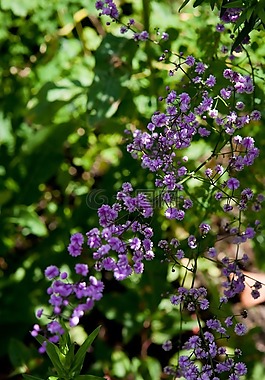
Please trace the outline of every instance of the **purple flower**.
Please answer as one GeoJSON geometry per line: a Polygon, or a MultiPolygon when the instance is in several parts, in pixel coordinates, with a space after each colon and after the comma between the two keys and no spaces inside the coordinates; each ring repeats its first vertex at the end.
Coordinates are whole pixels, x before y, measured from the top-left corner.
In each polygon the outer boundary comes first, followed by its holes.
{"type": "Polygon", "coordinates": [[[195,60],[193,56],[188,56],[186,59],[185,63],[189,66],[191,67],[192,66],[195,64],[195,60]]]}
{"type": "Polygon", "coordinates": [[[233,316],[229,316],[231,317],[227,317],[225,320],[225,323],[227,327],[231,327],[233,324],[233,316]]]}
{"type": "Polygon", "coordinates": [[[205,223],[201,223],[199,227],[201,231],[201,233],[205,235],[206,234],[211,230],[211,228],[209,224],[205,223]]]}
{"type": "Polygon", "coordinates": [[[34,337],[38,336],[41,330],[40,326],[38,324],[34,324],[33,329],[31,332],[31,335],[34,337]]]}
{"type": "Polygon", "coordinates": [[[75,271],[76,273],[81,275],[83,276],[87,276],[87,275],[89,271],[88,266],[85,264],[84,264],[79,263],[75,265],[75,271]]]}
{"type": "Polygon", "coordinates": [[[112,0],[97,0],[95,4],[96,9],[101,11],[100,15],[106,15],[110,17],[114,20],[118,19],[119,15],[116,5],[112,0]]]}
{"type": "Polygon", "coordinates": [[[196,64],[195,71],[196,72],[199,74],[205,73],[203,72],[206,70],[206,66],[201,62],[199,62],[196,64]]]}
{"type": "Polygon", "coordinates": [[[247,332],[247,328],[244,324],[240,323],[237,323],[235,326],[234,330],[237,335],[241,336],[246,334],[247,332]]]}
{"type": "Polygon", "coordinates": [[[215,248],[213,247],[212,247],[208,249],[208,254],[210,258],[215,258],[217,256],[217,252],[215,248]]]}
{"type": "Polygon", "coordinates": [[[253,299],[258,299],[260,296],[260,292],[258,290],[254,289],[251,290],[251,295],[253,299]]]}
{"type": "Polygon", "coordinates": [[[261,115],[260,111],[255,110],[253,111],[252,111],[250,116],[252,120],[259,120],[261,119],[261,115]]]}
{"type": "Polygon", "coordinates": [[[220,91],[220,93],[221,97],[225,99],[229,99],[230,98],[232,93],[231,90],[232,89],[226,88],[222,88],[220,91]]]}
{"type": "Polygon", "coordinates": [[[72,235],[70,239],[70,243],[68,246],[68,251],[70,255],[75,257],[81,255],[82,250],[82,246],[84,242],[84,238],[82,234],[80,233],[76,233],[72,235]]]}
{"type": "Polygon", "coordinates": [[[210,304],[208,300],[206,299],[201,299],[203,300],[199,300],[199,306],[201,310],[206,310],[208,309],[210,304]]]}
{"type": "Polygon", "coordinates": [[[171,219],[176,219],[177,215],[177,211],[179,210],[175,209],[177,208],[172,207],[168,208],[165,212],[165,214],[166,218],[171,219]]]}
{"type": "Polygon", "coordinates": [[[190,235],[188,239],[188,244],[191,249],[193,249],[197,248],[197,242],[195,237],[196,236],[190,235]]]}
{"type": "Polygon", "coordinates": [[[44,310],[41,308],[42,309],[38,309],[36,313],[36,317],[39,318],[41,318],[42,315],[44,310]]]}
{"type": "Polygon", "coordinates": [[[172,348],[172,343],[169,339],[168,341],[164,342],[162,346],[163,350],[168,351],[170,351],[172,348]]]}
{"type": "Polygon", "coordinates": [[[238,180],[235,178],[232,177],[228,179],[226,183],[226,185],[230,190],[234,190],[238,188],[239,188],[240,184],[239,180],[238,180]]]}
{"type": "Polygon", "coordinates": [[[255,229],[251,227],[247,227],[245,231],[244,236],[248,239],[250,239],[254,238],[254,237],[256,234],[255,230],[253,230],[255,229]]]}
{"type": "Polygon", "coordinates": [[[184,255],[184,251],[180,249],[179,250],[178,249],[176,253],[176,257],[179,261],[180,260],[186,255],[184,255]]]}
{"type": "Polygon", "coordinates": [[[235,364],[234,370],[236,375],[241,376],[245,375],[247,372],[247,368],[245,364],[246,363],[240,362],[239,362],[235,364]]]}
{"type": "Polygon", "coordinates": [[[210,131],[203,127],[201,127],[198,129],[198,134],[199,132],[200,136],[205,137],[209,136],[211,133],[210,131]]]}
{"type": "Polygon", "coordinates": [[[209,87],[214,87],[214,86],[216,83],[216,79],[212,74],[206,79],[205,84],[209,87]]]}
{"type": "Polygon", "coordinates": [[[101,226],[106,227],[110,225],[115,221],[118,216],[118,214],[116,210],[112,207],[112,208],[108,205],[102,205],[98,210],[99,222],[101,226]]]}
{"type": "Polygon", "coordinates": [[[56,321],[53,321],[49,323],[48,322],[47,329],[51,334],[57,334],[62,335],[64,334],[64,330],[60,324],[60,323],[56,321]]]}
{"type": "Polygon", "coordinates": [[[50,265],[52,266],[48,266],[45,270],[44,273],[47,279],[52,280],[50,279],[54,279],[54,278],[59,276],[60,272],[58,268],[59,267],[57,267],[53,265],[50,265]]]}
{"type": "Polygon", "coordinates": [[[216,26],[216,31],[219,32],[223,32],[225,30],[225,26],[222,24],[218,23],[216,26]]]}

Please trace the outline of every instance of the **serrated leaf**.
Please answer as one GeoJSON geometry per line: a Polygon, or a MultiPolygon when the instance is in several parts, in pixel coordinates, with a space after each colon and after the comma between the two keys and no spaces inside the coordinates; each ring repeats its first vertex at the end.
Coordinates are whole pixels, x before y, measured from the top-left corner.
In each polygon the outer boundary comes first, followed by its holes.
{"type": "Polygon", "coordinates": [[[41,345],[43,342],[47,342],[46,351],[46,352],[50,359],[59,377],[64,377],[65,375],[64,367],[63,366],[60,359],[60,352],[57,346],[54,344],[50,342],[45,338],[39,335],[39,336],[36,337],[37,340],[41,345]]]}
{"type": "Polygon", "coordinates": [[[70,369],[72,373],[76,373],[78,374],[80,373],[83,366],[83,364],[87,351],[98,334],[101,326],[99,326],[92,332],[80,347],[75,355],[71,369],[70,369]]]}
{"type": "Polygon", "coordinates": [[[189,2],[191,0],[185,0],[182,4],[178,11],[180,12],[189,2]]]}

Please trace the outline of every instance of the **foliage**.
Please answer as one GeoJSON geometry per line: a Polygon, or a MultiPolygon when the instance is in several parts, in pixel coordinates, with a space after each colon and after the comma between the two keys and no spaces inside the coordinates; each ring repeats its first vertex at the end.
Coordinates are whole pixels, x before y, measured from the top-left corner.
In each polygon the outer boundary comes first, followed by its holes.
{"type": "MultiPolygon", "coordinates": [[[[253,0],[249,1],[239,0],[232,1],[226,0],[221,1],[219,0],[195,0],[193,6],[195,8],[202,5],[205,3],[209,3],[213,11],[215,5],[220,11],[221,18],[227,9],[232,8],[238,8],[242,10],[240,17],[235,24],[233,32],[236,33],[236,37],[231,49],[233,51],[241,44],[245,37],[249,35],[254,29],[259,30],[263,30],[265,25],[265,1],[253,0]]],[[[188,4],[190,0],[186,0],[181,4],[180,11],[188,4]]]]}
{"type": "MultiPolygon", "coordinates": [[[[71,278],[76,277],[73,268],[76,260],[66,254],[70,233],[87,231],[97,225],[97,208],[104,203],[111,203],[123,182],[130,181],[136,189],[152,189],[154,175],[141,168],[137,162],[128,155],[123,131],[125,127],[144,129],[153,113],[160,105],[159,96],[165,96],[165,86],[170,84],[171,79],[168,75],[169,62],[156,59],[166,50],[196,56],[211,66],[211,72],[223,87],[222,71],[227,65],[255,75],[255,92],[247,107],[248,112],[256,104],[261,111],[264,121],[264,46],[259,42],[264,25],[264,1],[243,2],[195,1],[195,11],[189,2],[151,1],[149,8],[140,2],[120,1],[122,21],[132,17],[139,21],[140,30],[147,29],[155,40],[160,32],[168,32],[171,38],[158,45],[147,41],[139,46],[126,35],[121,37],[117,23],[106,26],[103,17],[99,20],[92,1],[78,0],[57,0],[48,5],[44,0],[1,1],[1,19],[0,38],[2,57],[0,72],[2,94],[0,98],[1,188],[1,248],[0,271],[1,300],[0,321],[2,329],[0,354],[2,376],[25,374],[28,379],[45,378],[49,365],[48,360],[38,354],[38,346],[29,333],[35,321],[34,312],[42,305],[47,304],[47,282],[43,275],[44,269],[52,263],[66,270],[71,278]],[[222,36],[214,29],[219,16],[210,9],[224,10],[232,6],[244,8],[234,27],[235,38],[231,40],[228,33],[222,36]],[[251,43],[247,48],[247,54],[234,53],[235,60],[228,60],[226,55],[219,51],[221,40],[233,51],[251,31],[251,43]]],[[[117,283],[105,273],[106,293],[91,313],[82,319],[82,327],[73,328],[72,341],[91,343],[88,334],[100,324],[102,328],[91,352],[85,359],[83,372],[94,373],[95,377],[104,375],[123,379],[156,380],[172,355],[162,350],[160,345],[173,337],[176,341],[189,337],[192,330],[196,330],[195,317],[186,313],[183,317],[163,294],[172,293],[186,276],[181,266],[161,265],[163,251],[157,251],[157,260],[149,263],[143,275],[117,283]]],[[[183,223],[164,219],[162,211],[156,211],[153,223],[155,244],[162,239],[169,239],[177,235],[183,240],[193,232],[203,210],[218,206],[209,202],[207,185],[191,182],[186,185],[190,194],[197,197],[195,208],[183,223]]],[[[257,326],[241,342],[251,378],[260,379],[260,363],[264,355],[257,350],[251,335],[260,331],[257,326]]],[[[252,183],[256,194],[264,190],[264,153],[261,149],[259,161],[238,178],[245,184],[252,183]]],[[[218,277],[221,271],[202,259],[198,263],[203,277],[212,279],[207,285],[213,302],[218,306],[218,277]]],[[[211,137],[206,141],[196,140],[189,153],[191,169],[196,169],[195,164],[206,160],[205,152],[214,148],[215,141],[211,137]]],[[[258,267],[264,270],[263,254],[265,242],[261,234],[252,243],[258,267]]],[[[265,140],[260,120],[253,126],[252,135],[262,149],[265,140]]],[[[180,90],[188,83],[182,73],[176,73],[175,89],[180,90]]],[[[230,342],[231,348],[236,347],[237,339],[233,337],[230,342]]],[[[216,213],[216,227],[221,221],[220,214],[216,213]]],[[[83,260],[92,266],[91,257],[83,260]]],[[[168,61],[176,61],[176,56],[172,55],[168,61]]],[[[227,306],[227,313],[232,313],[231,306],[227,306]]],[[[79,379],[93,379],[88,375],[79,379]]],[[[264,220],[263,210],[259,219],[264,220]]]]}

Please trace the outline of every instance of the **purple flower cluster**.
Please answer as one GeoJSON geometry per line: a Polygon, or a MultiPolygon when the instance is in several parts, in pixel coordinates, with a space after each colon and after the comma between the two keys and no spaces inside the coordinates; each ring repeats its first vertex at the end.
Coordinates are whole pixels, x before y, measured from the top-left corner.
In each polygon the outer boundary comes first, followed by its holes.
{"type": "MultiPolygon", "coordinates": [[[[227,340],[229,336],[226,329],[233,326],[233,317],[228,317],[225,322],[226,326],[225,328],[218,319],[209,319],[206,323],[206,328],[200,330],[200,334],[191,336],[183,345],[183,349],[189,353],[189,355],[182,355],[179,357],[177,366],[168,366],[164,368],[164,372],[177,378],[184,377],[186,380],[205,379],[219,380],[220,374],[225,374],[227,379],[234,380],[239,380],[239,378],[247,373],[246,365],[242,362],[237,361],[237,358],[242,354],[240,349],[235,348],[233,357],[229,354],[226,346],[219,345],[221,340],[227,340]],[[195,362],[202,361],[204,365],[198,366],[195,362]],[[217,334],[217,337],[213,334],[217,334]]],[[[236,323],[234,327],[234,331],[238,336],[243,335],[247,332],[245,325],[242,323],[236,323]]],[[[168,341],[163,344],[163,349],[167,351],[173,348],[172,341],[168,341]]],[[[196,289],[195,294],[198,289],[196,289]]]]}
{"type": "MultiPolygon", "coordinates": [[[[135,220],[135,215],[142,218],[147,219],[153,215],[153,209],[146,195],[142,193],[138,193],[133,197],[133,189],[130,183],[124,183],[121,190],[117,194],[117,202],[112,205],[103,205],[98,209],[99,222],[101,229],[93,228],[86,233],[87,245],[93,252],[93,257],[95,261],[94,270],[99,271],[104,270],[113,272],[114,276],[117,280],[123,280],[133,273],[141,274],[144,270],[144,260],[152,260],[154,256],[152,239],[153,231],[149,225],[135,220]],[[132,213],[132,221],[127,217],[132,213]],[[120,223],[125,215],[125,223],[120,223]]],[[[70,327],[78,325],[81,317],[94,306],[95,301],[99,301],[103,295],[104,283],[92,275],[88,277],[89,271],[88,265],[83,263],[76,263],[74,272],[82,278],[76,282],[69,281],[67,272],[60,272],[59,268],[54,265],[48,266],[44,271],[46,279],[54,281],[47,291],[49,295],[49,303],[52,307],[52,315],[53,321],[47,325],[45,333],[51,342],[58,343],[60,337],[64,332],[59,320],[63,318],[69,322],[70,327]]],[[[68,251],[71,256],[75,257],[80,256],[83,250],[84,238],[81,233],[76,233],[71,236],[68,251]]],[[[39,325],[35,325],[32,331],[32,336],[36,336],[40,333],[44,333],[39,325]]],[[[38,319],[44,314],[42,309],[37,312],[38,319]]],[[[41,345],[41,352],[45,352],[45,345],[41,345]]]]}
{"type": "MultiPolygon", "coordinates": [[[[166,96],[159,97],[163,109],[154,112],[145,130],[137,129],[132,132],[132,140],[126,147],[133,158],[141,160],[141,166],[154,174],[154,187],[160,191],[164,214],[167,219],[181,224],[197,199],[191,199],[186,185],[190,179],[211,186],[208,200],[213,201],[228,220],[226,230],[227,235],[237,248],[246,241],[255,237],[259,222],[250,223],[242,218],[243,212],[250,210],[259,211],[264,198],[261,194],[255,197],[251,188],[242,188],[242,181],[237,178],[237,173],[253,164],[260,153],[252,137],[238,135],[238,131],[261,119],[258,109],[247,114],[242,97],[253,93],[254,85],[251,77],[227,68],[223,72],[223,81],[227,84],[220,89],[216,78],[205,64],[191,56],[177,55],[178,63],[170,62],[170,52],[165,51],[158,60],[173,63],[169,74],[172,78],[179,69],[186,77],[187,83],[184,91],[166,86],[166,96]],[[194,140],[210,139],[214,143],[212,152],[195,169],[189,161],[189,149],[194,140]]],[[[78,257],[85,251],[94,259],[94,266],[89,268],[87,264],[77,262],[74,275],[80,278],[74,283],[67,274],[54,265],[47,266],[44,277],[53,282],[48,289],[49,303],[52,309],[51,320],[44,331],[39,324],[35,324],[31,333],[34,337],[43,332],[51,342],[58,343],[64,331],[60,318],[69,322],[70,328],[78,325],[81,317],[103,297],[104,283],[90,273],[105,271],[112,272],[115,279],[119,281],[127,278],[133,273],[141,275],[144,271],[144,263],[154,258],[153,230],[148,220],[154,213],[153,206],[145,193],[134,192],[131,183],[123,183],[113,205],[104,204],[98,209],[99,225],[86,233],[86,240],[80,232],[71,236],[68,251],[71,256],[78,257]]],[[[234,315],[224,318],[224,324],[214,316],[203,322],[200,316],[211,312],[206,288],[194,286],[200,256],[220,264],[223,278],[223,294],[220,300],[220,307],[245,289],[245,275],[241,268],[247,260],[246,254],[239,260],[237,252],[235,258],[223,257],[220,262],[213,235],[218,242],[218,234],[211,224],[212,211],[209,206],[207,218],[196,221],[197,227],[179,240],[174,236],[170,241],[160,240],[157,246],[162,250],[167,261],[184,268],[192,274],[192,284],[189,288],[184,284],[188,276],[184,275],[181,284],[170,298],[171,305],[179,306],[180,311],[193,315],[198,322],[198,332],[190,337],[181,348],[189,353],[179,356],[177,365],[164,368],[164,372],[177,378],[183,377],[187,380],[218,380],[224,376],[230,380],[237,380],[248,372],[245,364],[236,359],[242,354],[239,349],[234,349],[234,355],[220,342],[228,340],[231,333],[241,336],[247,333],[247,327],[242,323],[237,321],[234,315]]],[[[113,0],[98,0],[95,5],[100,14],[109,16],[112,21],[118,21],[119,13],[113,0]]],[[[126,24],[122,24],[121,34],[131,30],[135,41],[145,41],[150,39],[147,31],[136,32],[131,28],[136,22],[132,19],[126,24]]],[[[227,8],[222,18],[223,23],[236,22],[242,10],[238,8],[227,8]]],[[[257,299],[262,284],[256,281],[251,289],[252,298],[257,299]]],[[[175,345],[169,340],[163,344],[164,351],[170,351],[175,345]]],[[[219,32],[225,31],[225,27],[220,22],[215,29],[219,32]]],[[[36,314],[39,319],[44,314],[41,308],[36,314]]],[[[162,33],[161,40],[168,39],[167,33],[162,33]]],[[[45,342],[39,351],[45,352],[45,342]]]]}
{"type": "MultiPolygon", "coordinates": [[[[75,271],[77,275],[82,275],[81,279],[76,282],[72,282],[69,280],[66,272],[60,272],[59,268],[53,265],[46,268],[45,275],[48,280],[52,280],[52,284],[47,290],[49,297],[49,303],[52,307],[52,321],[48,323],[45,330],[42,330],[38,324],[33,326],[32,336],[36,336],[41,333],[44,333],[49,340],[54,343],[58,343],[60,336],[65,332],[60,322],[60,317],[68,321],[70,326],[71,327],[76,326],[84,313],[93,308],[95,301],[98,301],[102,298],[104,286],[103,282],[92,276],[87,277],[89,271],[87,265],[79,263],[75,267],[75,271]],[[73,306],[77,301],[78,305],[74,307],[73,306]]],[[[43,314],[43,309],[37,310],[37,317],[40,318],[43,314]]],[[[45,346],[42,345],[41,352],[44,352],[45,346]]]]}
{"type": "Polygon", "coordinates": [[[173,305],[178,305],[183,304],[183,307],[187,309],[188,311],[193,312],[200,309],[201,310],[205,310],[209,308],[209,302],[206,297],[207,295],[207,291],[204,287],[194,288],[188,289],[184,287],[179,287],[177,291],[177,294],[171,296],[170,300],[173,305]]]}
{"type": "Polygon", "coordinates": [[[92,229],[86,233],[88,247],[93,250],[93,257],[95,261],[95,269],[99,271],[103,270],[112,271],[116,280],[122,280],[128,277],[134,272],[139,274],[143,272],[144,268],[143,260],[151,260],[154,258],[153,243],[151,239],[153,235],[153,230],[148,224],[133,220],[128,220],[128,215],[135,214],[139,217],[148,218],[152,216],[153,212],[153,208],[146,195],[147,194],[139,193],[134,197],[132,195],[133,189],[130,183],[123,183],[122,190],[117,193],[117,202],[111,207],[108,205],[101,206],[98,211],[100,225],[103,227],[101,231],[97,228],[92,229]],[[122,218],[124,211],[126,216],[126,223],[118,223],[122,218]]]}
{"type": "Polygon", "coordinates": [[[97,0],[95,4],[95,8],[100,11],[100,15],[104,15],[108,16],[114,21],[116,21],[118,19],[119,15],[119,13],[116,5],[113,0],[97,0]]]}
{"type": "Polygon", "coordinates": [[[227,8],[224,13],[221,19],[224,23],[235,23],[238,19],[240,16],[242,9],[240,8],[227,8]]]}

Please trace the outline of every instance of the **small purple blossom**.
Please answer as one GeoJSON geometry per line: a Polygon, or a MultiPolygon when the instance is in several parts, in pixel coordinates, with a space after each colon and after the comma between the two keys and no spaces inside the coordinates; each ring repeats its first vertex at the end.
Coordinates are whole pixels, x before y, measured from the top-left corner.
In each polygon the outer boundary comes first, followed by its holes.
{"type": "Polygon", "coordinates": [[[172,342],[169,340],[167,340],[167,341],[163,343],[162,347],[164,351],[170,351],[172,348],[172,342]]]}
{"type": "Polygon", "coordinates": [[[87,275],[89,271],[87,264],[83,264],[79,263],[75,265],[75,271],[76,273],[81,275],[83,276],[87,276],[87,275]]]}
{"type": "Polygon", "coordinates": [[[247,332],[247,328],[244,324],[240,323],[237,323],[235,326],[234,331],[237,335],[241,336],[246,334],[247,332]]]}
{"type": "Polygon", "coordinates": [[[186,59],[185,63],[189,66],[191,67],[192,66],[195,64],[195,58],[192,56],[188,56],[186,59]]]}
{"type": "Polygon", "coordinates": [[[50,280],[55,278],[59,276],[60,272],[57,266],[53,265],[50,265],[52,266],[48,266],[45,270],[44,273],[46,278],[50,280]]]}
{"type": "Polygon", "coordinates": [[[238,188],[239,188],[240,184],[239,180],[235,178],[232,177],[228,179],[226,183],[226,185],[230,190],[234,190],[238,188]]]}

